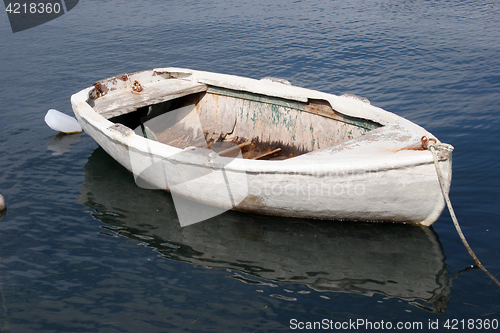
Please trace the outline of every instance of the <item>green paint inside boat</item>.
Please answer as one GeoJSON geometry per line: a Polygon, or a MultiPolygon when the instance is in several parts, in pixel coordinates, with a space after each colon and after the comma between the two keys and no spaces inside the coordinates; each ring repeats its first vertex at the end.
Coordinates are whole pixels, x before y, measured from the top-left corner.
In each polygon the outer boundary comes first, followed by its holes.
{"type": "Polygon", "coordinates": [[[320,148],[332,146],[364,134],[382,125],[368,120],[361,120],[335,112],[326,101],[313,100],[306,103],[241,91],[209,86],[206,92],[201,92],[160,103],[142,107],[132,112],[109,119],[113,122],[122,124],[133,129],[138,128],[137,119],[141,119],[149,125],[139,131],[147,138],[183,149],[190,146],[214,148],[224,141],[237,145],[250,141],[253,143],[243,149],[241,157],[251,159],[263,154],[262,159],[281,160],[301,155],[320,148]],[[174,117],[169,121],[159,121],[165,115],[173,114],[182,109],[182,118],[174,117]],[[193,121],[197,117],[199,122],[193,121]],[[156,125],[162,123],[161,127],[156,125]]]}

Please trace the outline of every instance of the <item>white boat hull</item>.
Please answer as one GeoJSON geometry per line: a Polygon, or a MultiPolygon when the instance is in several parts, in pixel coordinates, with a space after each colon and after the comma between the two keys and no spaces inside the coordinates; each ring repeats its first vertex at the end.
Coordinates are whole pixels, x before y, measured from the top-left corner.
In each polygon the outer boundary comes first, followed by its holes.
{"type": "MultiPolygon", "coordinates": [[[[341,97],[267,81],[264,88],[262,81],[211,73],[174,69],[163,69],[155,71],[177,76],[186,75],[182,79],[170,78],[171,81],[193,82],[193,86],[184,89],[199,89],[200,83],[269,95],[275,97],[302,99],[319,98],[326,100],[336,110],[353,117],[375,121],[383,125],[367,133],[333,146],[315,150],[299,156],[281,161],[265,161],[223,157],[208,149],[196,148],[179,149],[142,137],[126,126],[110,122],[103,113],[95,110],[89,97],[96,93],[96,87],[88,88],[72,96],[72,103],[75,114],[83,129],[112,157],[135,175],[137,183],[141,186],[167,190],[174,194],[208,206],[217,207],[212,216],[228,209],[271,215],[337,220],[346,220],[372,222],[397,222],[430,226],[438,219],[445,205],[430,150],[419,149],[422,136],[433,137],[420,127],[400,117],[351,97],[341,97]]],[[[448,191],[451,181],[451,152],[443,151],[440,156],[440,166],[446,179],[448,191]]],[[[144,97],[143,105],[165,100],[160,94],[144,97]]],[[[147,87],[147,80],[154,71],[138,73],[142,86],[147,87]]]]}

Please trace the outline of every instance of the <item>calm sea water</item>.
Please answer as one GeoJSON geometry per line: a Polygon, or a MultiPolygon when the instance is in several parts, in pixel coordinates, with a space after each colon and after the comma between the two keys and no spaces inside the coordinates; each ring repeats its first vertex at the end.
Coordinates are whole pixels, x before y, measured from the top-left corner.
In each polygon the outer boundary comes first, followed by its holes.
{"type": "MultiPolygon", "coordinates": [[[[268,75],[286,79],[296,85],[337,94],[352,93],[368,98],[371,103],[412,120],[455,147],[451,199],[466,237],[480,259],[494,275],[500,273],[500,171],[500,115],[500,3],[492,1],[204,1],[110,1],[82,0],[71,12],[47,24],[13,35],[6,14],[0,15],[0,193],[7,199],[8,209],[0,224],[0,332],[272,332],[293,330],[295,322],[333,321],[339,323],[360,320],[376,323],[421,323],[426,332],[430,321],[439,321],[439,331],[446,331],[445,324],[500,320],[500,289],[480,270],[471,268],[473,263],[456,233],[447,211],[431,229],[389,225],[360,225],[253,216],[230,212],[202,223],[181,229],[169,194],[137,188],[132,177],[103,152],[87,134],[61,138],[46,126],[42,118],[50,107],[72,115],[69,96],[99,80],[113,75],[158,67],[175,66],[260,78],[268,75]]],[[[350,331],[367,331],[368,325],[350,331]]]]}

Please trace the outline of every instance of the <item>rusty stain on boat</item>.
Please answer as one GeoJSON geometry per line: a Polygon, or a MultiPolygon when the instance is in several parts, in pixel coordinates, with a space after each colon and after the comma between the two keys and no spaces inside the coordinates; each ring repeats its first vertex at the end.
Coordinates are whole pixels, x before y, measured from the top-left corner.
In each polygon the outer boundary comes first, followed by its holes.
{"type": "Polygon", "coordinates": [[[431,142],[435,144],[438,141],[434,138],[427,138],[427,136],[423,136],[421,139],[421,145],[409,147],[402,148],[400,149],[396,149],[395,152],[401,151],[404,150],[421,151],[428,150],[430,141],[431,142]]]}
{"type": "Polygon", "coordinates": [[[244,200],[237,206],[239,210],[244,211],[257,213],[258,209],[255,208],[257,207],[265,207],[264,201],[262,197],[257,195],[252,194],[248,194],[244,200]]]}
{"type": "Polygon", "coordinates": [[[109,90],[106,85],[105,85],[100,82],[96,82],[93,86],[95,87],[91,93],[93,92],[93,95],[95,95],[95,99],[96,99],[103,96],[108,93],[109,90]]]}
{"type": "Polygon", "coordinates": [[[143,92],[143,88],[142,86],[136,79],[133,83],[132,88],[133,91],[137,93],[141,92],[142,90],[143,92]]]}
{"type": "Polygon", "coordinates": [[[437,143],[437,140],[434,138],[427,138],[427,136],[422,136],[421,140],[422,144],[421,147],[424,151],[425,150],[429,149],[429,143],[432,142],[435,144],[437,143]]]}

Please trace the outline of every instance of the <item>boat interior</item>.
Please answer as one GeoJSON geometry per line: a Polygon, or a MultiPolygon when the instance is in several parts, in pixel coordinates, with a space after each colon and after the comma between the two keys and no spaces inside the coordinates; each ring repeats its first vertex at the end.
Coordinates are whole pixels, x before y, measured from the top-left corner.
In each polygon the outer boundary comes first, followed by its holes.
{"type": "Polygon", "coordinates": [[[369,120],[350,117],[335,111],[326,100],[310,100],[302,102],[212,86],[208,86],[205,90],[157,103],[138,107],[116,116],[107,117],[110,121],[121,124],[133,130],[140,136],[182,149],[191,146],[212,149],[222,156],[248,159],[283,160],[304,154],[316,150],[333,146],[360,136],[382,125],[369,120]]]}

